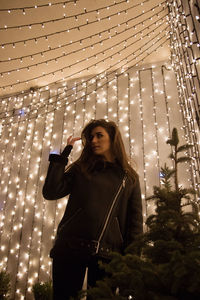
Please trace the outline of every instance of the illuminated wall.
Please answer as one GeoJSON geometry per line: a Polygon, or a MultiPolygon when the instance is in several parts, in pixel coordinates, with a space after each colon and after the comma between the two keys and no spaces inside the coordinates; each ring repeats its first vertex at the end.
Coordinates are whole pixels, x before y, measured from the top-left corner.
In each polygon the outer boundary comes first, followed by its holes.
{"type": "MultiPolygon", "coordinates": [[[[184,122],[184,117],[178,97],[178,93],[175,75],[168,61],[163,63],[135,68],[133,67],[119,74],[113,73],[106,77],[83,78],[78,81],[69,82],[18,95],[17,97],[4,98],[1,103],[1,141],[0,148],[1,175],[0,222],[1,268],[11,273],[13,296],[15,293],[15,299],[34,299],[31,290],[34,281],[48,281],[51,275],[51,261],[48,256],[58,223],[63,213],[67,199],[49,202],[43,199],[41,192],[48,165],[48,156],[50,152],[59,152],[65,147],[67,138],[71,134],[78,137],[84,125],[92,118],[107,118],[116,121],[122,133],[127,152],[139,173],[142,190],[144,218],[153,211],[153,206],[146,204],[145,197],[151,195],[153,185],[159,185],[159,174],[160,168],[165,162],[171,167],[171,161],[167,158],[171,147],[165,144],[174,126],[178,128],[181,143],[190,142],[194,135],[198,140],[198,132],[195,120],[196,131],[192,132],[188,131],[184,122]]],[[[180,169],[180,184],[187,187],[194,187],[197,191],[199,179],[195,157],[199,157],[198,146],[193,148],[194,157],[191,164],[184,164],[180,169]]],[[[70,162],[77,158],[80,152],[81,145],[77,144],[74,148],[70,158],[70,162]]]]}

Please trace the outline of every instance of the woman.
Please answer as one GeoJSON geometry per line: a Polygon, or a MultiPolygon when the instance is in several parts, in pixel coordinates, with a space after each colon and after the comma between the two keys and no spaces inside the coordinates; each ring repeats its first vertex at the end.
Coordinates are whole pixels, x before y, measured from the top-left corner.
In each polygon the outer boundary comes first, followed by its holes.
{"type": "Polygon", "coordinates": [[[98,265],[99,260],[109,261],[109,255],[110,251],[117,251],[121,253],[142,231],[142,210],[140,186],[137,174],[131,167],[128,162],[120,132],[114,122],[109,122],[102,119],[100,120],[92,120],[83,130],[81,136],[83,145],[83,149],[79,159],[72,164],[65,170],[68,161],[68,157],[73,147],[74,143],[80,139],[69,137],[67,141],[67,145],[61,155],[51,154],[49,159],[50,163],[47,175],[43,189],[43,196],[48,200],[53,200],[61,198],[69,194],[69,200],[63,217],[58,227],[56,241],[49,255],[53,258],[53,282],[54,300],[66,300],[75,295],[82,287],[86,269],[88,266],[88,286],[94,286],[97,280],[102,278],[103,272],[98,265]]]}

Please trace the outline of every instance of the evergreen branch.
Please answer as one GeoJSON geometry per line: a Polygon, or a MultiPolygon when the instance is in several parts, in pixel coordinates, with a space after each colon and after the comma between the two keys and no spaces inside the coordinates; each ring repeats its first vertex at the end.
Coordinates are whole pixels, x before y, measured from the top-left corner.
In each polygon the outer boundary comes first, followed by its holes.
{"type": "Polygon", "coordinates": [[[152,195],[148,197],[144,200],[148,201],[150,200],[154,200],[158,199],[158,196],[157,195],[152,195]]]}
{"type": "Polygon", "coordinates": [[[185,144],[177,148],[177,152],[185,151],[193,147],[193,145],[192,145],[185,144]]]}
{"type": "Polygon", "coordinates": [[[175,142],[171,139],[169,139],[165,142],[168,144],[175,146],[174,143],[175,142]]]}
{"type": "Polygon", "coordinates": [[[181,192],[182,197],[187,194],[191,194],[195,195],[196,193],[194,189],[192,188],[183,188],[185,189],[180,189],[180,194],[181,192]]]}
{"type": "Polygon", "coordinates": [[[173,174],[174,176],[175,171],[176,170],[172,169],[169,174],[170,178],[173,174]]]}
{"type": "Polygon", "coordinates": [[[181,157],[177,159],[177,163],[186,162],[192,161],[191,160],[191,158],[187,157],[181,157]]]}

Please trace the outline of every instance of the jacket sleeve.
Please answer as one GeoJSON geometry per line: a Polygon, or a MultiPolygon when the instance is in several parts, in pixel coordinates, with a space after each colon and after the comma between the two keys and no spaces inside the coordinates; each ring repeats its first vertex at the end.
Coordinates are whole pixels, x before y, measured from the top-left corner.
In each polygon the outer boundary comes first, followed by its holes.
{"type": "Polygon", "coordinates": [[[72,145],[67,145],[61,155],[55,154],[50,154],[49,159],[50,163],[48,169],[47,174],[43,188],[42,192],[45,199],[50,200],[56,200],[61,198],[64,197],[70,193],[72,185],[73,179],[73,173],[71,169],[67,172],[65,174],[65,166],[67,165],[68,161],[68,157],[72,149],[72,145]]]}
{"type": "Polygon", "coordinates": [[[143,217],[142,208],[141,191],[140,187],[139,178],[137,178],[137,179],[130,197],[128,203],[128,207],[127,226],[127,235],[126,242],[127,246],[133,242],[136,239],[137,235],[143,233],[143,217]]]}

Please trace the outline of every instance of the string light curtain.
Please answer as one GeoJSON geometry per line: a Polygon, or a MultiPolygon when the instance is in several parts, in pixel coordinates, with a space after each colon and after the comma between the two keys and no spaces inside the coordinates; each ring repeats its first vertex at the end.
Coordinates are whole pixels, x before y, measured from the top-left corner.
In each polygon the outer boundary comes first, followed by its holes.
{"type": "Polygon", "coordinates": [[[170,33],[171,49],[172,65],[176,75],[178,92],[180,101],[180,107],[183,115],[185,135],[186,139],[189,143],[193,144],[197,154],[196,158],[193,152],[192,156],[194,157],[192,164],[194,177],[197,177],[197,188],[200,181],[199,166],[200,163],[199,158],[199,140],[200,118],[200,33],[199,29],[200,23],[200,10],[199,1],[193,0],[188,1],[182,0],[174,0],[169,3],[169,11],[170,33]]]}
{"type": "MultiPolygon", "coordinates": [[[[58,223],[63,213],[68,198],[50,202],[44,200],[41,192],[48,165],[48,156],[50,152],[58,153],[65,147],[68,135],[80,136],[81,128],[92,118],[107,118],[115,121],[119,126],[122,133],[128,155],[132,159],[139,174],[142,191],[144,214],[144,220],[155,208],[151,205],[147,205],[145,198],[152,194],[152,186],[160,184],[160,167],[166,163],[171,166],[168,156],[170,149],[165,143],[170,134],[173,125],[179,129],[181,143],[185,142],[184,124],[181,113],[174,73],[168,62],[164,64],[130,68],[126,72],[109,77],[73,81],[63,84],[53,86],[49,89],[43,88],[25,95],[4,99],[3,105],[7,107],[8,103],[14,106],[19,106],[18,115],[12,118],[8,117],[1,131],[1,227],[1,268],[10,272],[12,280],[12,289],[15,299],[34,299],[31,291],[33,282],[49,280],[51,275],[51,262],[48,253],[53,241],[58,223]],[[28,106],[33,113],[26,116],[21,107],[28,106]],[[37,115],[34,112],[38,104],[37,115]]],[[[196,187],[196,177],[192,176],[193,165],[185,164],[181,168],[180,173],[185,175],[180,177],[180,184],[189,187],[196,187]]],[[[70,161],[74,161],[80,153],[81,143],[74,147],[70,161]]]]}
{"type": "MultiPolygon", "coordinates": [[[[145,4],[149,1],[140,2],[124,1],[123,9],[136,5],[144,10],[142,22],[137,16],[132,16],[133,8],[127,16],[132,19],[127,23],[115,23],[113,13],[119,18],[119,1],[109,2],[111,6],[99,7],[94,12],[97,18],[88,19],[88,24],[84,22],[89,8],[85,7],[74,22],[71,39],[61,40],[56,55],[65,49],[66,53],[75,51],[73,55],[77,54],[80,48],[85,62],[76,61],[72,56],[57,58],[57,68],[47,67],[49,74],[42,75],[43,69],[34,76],[34,66],[28,66],[31,72],[25,83],[18,82],[15,75],[26,70],[13,71],[13,63],[21,67],[48,60],[46,55],[52,51],[49,47],[42,49],[48,51],[38,57],[36,44],[40,43],[41,26],[36,40],[23,40],[23,46],[32,43],[31,51],[25,51],[18,56],[18,51],[14,51],[13,45],[4,43],[2,50],[12,50],[11,62],[2,61],[2,94],[12,91],[6,82],[12,82],[12,88],[16,94],[2,96],[1,102],[0,153],[1,187],[0,210],[0,268],[11,274],[12,298],[33,300],[32,287],[36,281],[48,281],[51,276],[51,261],[48,254],[52,245],[58,223],[63,213],[68,198],[50,202],[44,200],[41,192],[48,165],[49,152],[59,153],[65,146],[69,135],[79,136],[84,125],[93,118],[104,118],[114,120],[121,130],[127,152],[140,176],[143,202],[144,218],[154,211],[154,206],[146,203],[145,198],[152,194],[153,185],[160,185],[160,168],[166,163],[172,168],[168,155],[171,147],[165,144],[174,126],[178,128],[181,143],[191,143],[195,146],[186,154],[193,158],[190,164],[186,163],[180,167],[180,185],[195,188],[197,194],[194,199],[198,204],[200,199],[199,190],[199,137],[198,124],[194,108],[195,96],[190,101],[182,91],[182,80],[187,74],[179,73],[178,64],[179,54],[176,43],[176,27],[174,10],[180,9],[180,3],[176,4],[176,1],[166,2],[154,8],[145,16],[145,4]],[[88,30],[83,31],[83,27],[98,19],[97,24],[103,24],[101,9],[107,12],[106,19],[109,26],[102,32],[102,25],[90,38],[88,30]],[[166,51],[165,45],[169,43],[169,37],[171,41],[172,60],[156,61],[159,55],[166,51]],[[154,58],[154,63],[144,63],[149,57],[154,58]],[[111,40],[114,49],[107,49],[111,40]],[[188,110],[187,100],[192,106],[192,110],[188,110]],[[33,86],[35,82],[42,87],[33,86]],[[123,47],[118,46],[119,40],[123,47]],[[83,12],[84,19],[80,19],[83,12]],[[124,30],[128,35],[124,37],[124,30]],[[10,74],[6,73],[9,67],[10,74]],[[126,52],[126,47],[131,52],[126,52]]],[[[3,10],[2,13],[10,15],[17,13],[21,17],[39,9],[50,9],[57,5],[63,13],[72,15],[75,11],[70,10],[66,11],[66,7],[77,9],[80,1],[67,1],[33,6],[3,10]]],[[[80,154],[82,144],[78,143],[74,148],[70,157],[70,162],[74,161],[80,154]]],[[[47,33],[41,39],[50,41],[51,37],[47,33]]],[[[195,53],[196,62],[192,61],[198,66],[198,57],[195,53]]],[[[31,23],[31,29],[39,25],[31,23]]],[[[6,28],[5,33],[13,29],[6,28]]],[[[48,23],[42,23],[45,28],[48,23]]],[[[194,87],[198,87],[195,80],[194,87]]]]}

